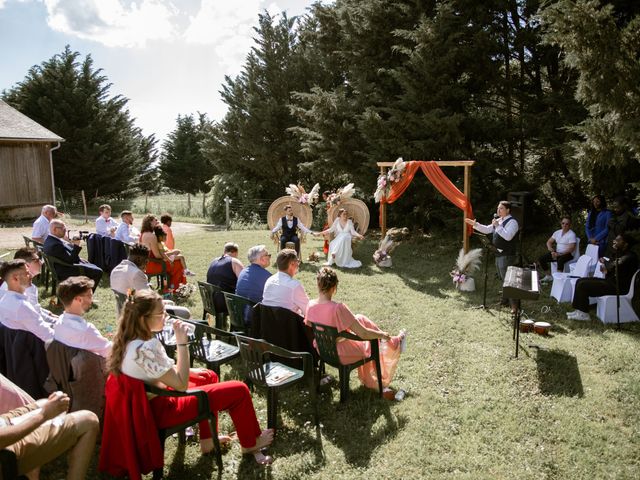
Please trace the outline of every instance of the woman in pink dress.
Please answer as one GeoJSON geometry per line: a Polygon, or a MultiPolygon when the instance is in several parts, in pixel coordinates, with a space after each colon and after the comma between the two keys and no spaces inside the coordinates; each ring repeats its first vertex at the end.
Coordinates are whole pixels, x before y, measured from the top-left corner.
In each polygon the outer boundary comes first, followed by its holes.
{"type": "MultiPolygon", "coordinates": [[[[337,328],[338,332],[347,331],[353,333],[366,340],[375,339],[380,339],[380,356],[382,371],[382,387],[388,387],[394,375],[406,334],[404,330],[400,331],[399,335],[393,337],[383,331],[372,321],[362,314],[354,315],[345,304],[336,302],[331,299],[337,291],[338,279],[337,274],[331,267],[322,267],[317,275],[317,283],[319,294],[318,298],[310,301],[308,305],[305,320],[306,325],[313,323],[337,328]]],[[[370,355],[370,342],[339,339],[337,346],[338,356],[343,364],[353,363],[370,355]]],[[[362,383],[367,387],[377,390],[378,386],[374,362],[369,362],[358,368],[358,375],[362,383]]]]}

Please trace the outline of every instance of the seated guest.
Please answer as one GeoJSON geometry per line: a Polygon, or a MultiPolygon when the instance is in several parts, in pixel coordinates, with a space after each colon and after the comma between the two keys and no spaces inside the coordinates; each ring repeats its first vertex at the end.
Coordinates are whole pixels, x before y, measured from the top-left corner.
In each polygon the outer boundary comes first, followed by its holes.
{"type": "Polygon", "coordinates": [[[139,242],[140,233],[133,225],[134,218],[132,212],[127,210],[121,211],[121,219],[122,221],[119,225],[116,231],[115,236],[116,239],[124,243],[131,244],[139,242]]]}
{"type": "Polygon", "coordinates": [[[639,219],[633,215],[627,198],[620,196],[613,201],[612,206],[613,213],[608,222],[608,230],[605,254],[610,257],[614,256],[613,242],[617,236],[629,231],[637,229],[639,226],[639,219]]]}
{"type": "Polygon", "coordinates": [[[238,276],[235,293],[240,296],[248,298],[257,303],[262,301],[263,297],[264,286],[267,280],[271,277],[271,274],[266,268],[270,265],[271,255],[267,250],[265,245],[257,245],[249,249],[247,255],[250,264],[242,270],[238,276]]]}
{"type": "Polygon", "coordinates": [[[554,280],[549,271],[551,261],[557,262],[557,268],[558,272],[563,272],[565,264],[573,259],[577,243],[577,238],[575,234],[571,229],[571,222],[570,218],[565,216],[561,218],[561,229],[556,230],[547,241],[546,245],[548,252],[540,257],[538,261],[541,270],[545,275],[540,282],[550,282],[554,280]]]}
{"type": "MultiPolygon", "coordinates": [[[[68,451],[69,455],[67,479],[81,480],[85,478],[92,458],[99,429],[99,420],[95,414],[86,410],[82,410],[67,414],[70,402],[69,396],[61,392],[54,392],[46,399],[41,399],[18,408],[0,411],[0,449],[5,449],[14,453],[17,459],[18,475],[24,475],[32,479],[38,479],[40,467],[48,463],[68,451]],[[22,417],[18,424],[18,417],[22,417]]],[[[15,393],[7,379],[0,382],[0,399],[15,393]]]]}
{"type": "MultiPolygon", "coordinates": [[[[248,387],[240,381],[230,381],[219,383],[216,373],[205,369],[190,369],[188,331],[185,324],[178,320],[173,323],[177,347],[177,364],[167,356],[164,347],[153,334],[163,329],[166,314],[160,296],[152,290],[138,291],[125,304],[124,311],[119,323],[109,364],[109,369],[112,375],[124,374],[128,376],[159,387],[183,391],[189,388],[206,391],[212,411],[217,412],[227,410],[234,424],[243,453],[253,454],[257,462],[263,464],[271,463],[271,458],[263,455],[260,450],[273,441],[273,429],[261,431],[258,423],[248,387]]],[[[199,399],[193,397],[171,397],[155,396],[149,402],[157,428],[167,428],[187,421],[195,415],[199,399]]],[[[200,425],[200,446],[203,453],[212,452],[214,445],[208,421],[202,421],[200,425]]],[[[231,438],[223,436],[220,440],[228,442],[231,438]]]]}
{"type": "Polygon", "coordinates": [[[54,339],[68,346],[89,351],[105,358],[111,353],[111,342],[105,338],[93,324],[85,320],[83,316],[91,307],[93,299],[93,281],[84,276],[70,277],[57,286],[57,295],[64,307],[64,313],[59,317],[59,321],[54,327],[54,339]]]}
{"type": "Polygon", "coordinates": [[[282,307],[290,310],[302,316],[305,314],[309,298],[300,282],[293,278],[298,271],[299,265],[299,260],[296,251],[291,249],[284,249],[279,252],[276,261],[278,272],[271,276],[265,283],[262,304],[266,306],[282,307]]]}
{"type": "MultiPolygon", "coordinates": [[[[112,289],[122,294],[126,295],[128,291],[132,290],[137,291],[151,289],[147,275],[143,272],[146,269],[149,257],[149,250],[145,245],[137,244],[130,247],[128,259],[124,260],[112,270],[110,277],[110,284],[112,289]]],[[[174,305],[171,300],[163,300],[168,313],[172,315],[187,319],[191,317],[188,308],[174,305]]]]}
{"type": "MultiPolygon", "coordinates": [[[[158,221],[154,214],[146,214],[142,221],[140,243],[146,246],[149,250],[149,258],[163,261],[169,278],[169,285],[165,287],[165,291],[169,292],[173,292],[182,284],[186,284],[187,282],[182,265],[179,261],[175,262],[162,251],[155,235],[154,228],[158,225],[158,221]]],[[[156,275],[163,271],[162,265],[158,262],[149,261],[145,272],[150,275],[156,275]]]]}
{"type": "MultiPolygon", "coordinates": [[[[43,317],[43,319],[49,323],[53,323],[57,321],[58,316],[45,309],[40,306],[38,296],[38,290],[37,286],[33,284],[33,278],[40,274],[42,265],[42,261],[39,256],[37,250],[31,247],[22,247],[15,252],[14,259],[21,259],[25,261],[31,278],[30,285],[24,290],[28,300],[33,306],[43,317]]],[[[0,287],[0,298],[8,289],[7,283],[3,283],[0,287]]]]}
{"type": "MultiPolygon", "coordinates": [[[[238,253],[238,245],[229,241],[224,246],[223,255],[213,260],[208,269],[206,279],[207,283],[220,287],[224,292],[235,293],[238,276],[244,267],[241,261],[237,259],[238,253]]],[[[217,313],[224,312],[228,312],[223,294],[216,294],[213,299],[215,307],[217,313]]]]}
{"type": "Polygon", "coordinates": [[[35,402],[33,398],[21,388],[12,382],[2,374],[0,372],[0,391],[2,391],[2,395],[0,395],[0,412],[6,412],[29,404],[35,402]]]}
{"type": "Polygon", "coordinates": [[[172,250],[175,249],[175,242],[174,237],[171,226],[172,224],[172,216],[166,212],[165,214],[161,215],[160,220],[163,229],[167,237],[165,242],[167,247],[172,250]]]}
{"type": "Polygon", "coordinates": [[[627,233],[616,236],[613,245],[614,253],[618,260],[601,258],[602,270],[606,278],[580,278],[576,283],[572,306],[576,309],[572,312],[567,313],[567,318],[575,320],[591,320],[588,313],[589,305],[589,297],[597,297],[616,294],[616,265],[618,274],[619,295],[625,295],[629,291],[632,277],[638,269],[639,263],[637,255],[629,249],[635,241],[627,233]]]}
{"type": "Polygon", "coordinates": [[[5,327],[16,330],[22,330],[30,332],[46,343],[50,342],[53,338],[54,332],[50,324],[46,322],[43,316],[29,301],[25,294],[26,288],[31,284],[31,278],[25,260],[13,260],[0,265],[0,277],[7,283],[8,289],[0,299],[0,321],[5,327]]]}
{"type": "Polygon", "coordinates": [[[109,204],[104,204],[99,207],[99,211],[100,215],[96,220],[96,233],[101,235],[114,237],[116,231],[119,225],[117,221],[111,218],[111,208],[109,204]]]}
{"type": "Polygon", "coordinates": [[[608,223],[611,218],[612,213],[607,208],[606,199],[601,195],[595,195],[591,202],[591,207],[588,211],[585,227],[585,231],[589,244],[598,245],[599,249],[599,257],[604,255],[606,248],[606,243],[608,235],[608,223]]]}
{"type": "MultiPolygon", "coordinates": [[[[373,322],[363,315],[354,315],[345,304],[331,300],[337,291],[338,281],[337,273],[331,267],[322,267],[317,275],[318,299],[311,300],[306,311],[305,323],[309,325],[313,323],[337,328],[338,332],[347,331],[356,335],[365,340],[378,339],[386,343],[386,348],[380,348],[380,358],[382,370],[382,387],[388,387],[394,375],[401,352],[401,345],[407,335],[403,329],[394,337],[383,331],[373,322]]],[[[337,344],[337,350],[341,363],[346,364],[354,363],[370,355],[371,343],[367,342],[342,339],[337,344]]],[[[358,374],[362,383],[369,388],[378,389],[377,379],[374,362],[368,362],[358,368],[358,374]]]]}
{"type": "Polygon", "coordinates": [[[57,210],[55,206],[50,205],[46,205],[42,207],[41,215],[36,219],[33,225],[32,236],[32,240],[43,244],[46,238],[49,234],[49,227],[50,221],[56,218],[57,210]]]}
{"type": "Polygon", "coordinates": [[[180,250],[174,249],[169,249],[165,242],[167,238],[167,234],[163,228],[157,225],[154,229],[154,233],[158,241],[161,251],[174,261],[179,261],[182,265],[185,275],[190,276],[195,276],[195,274],[188,269],[186,265],[186,258],[182,255],[180,250]]]}
{"type": "Polygon", "coordinates": [[[75,239],[69,242],[64,239],[67,229],[66,225],[60,220],[55,219],[50,222],[50,234],[45,241],[44,248],[44,253],[61,261],[74,266],[64,266],[56,264],[54,267],[60,281],[64,280],[69,277],[79,274],[79,269],[73,267],[82,267],[85,274],[94,281],[94,292],[102,278],[103,270],[97,266],[80,259],[79,254],[82,248],[80,245],[80,239],[75,239]]]}
{"type": "Polygon", "coordinates": [[[283,230],[280,237],[280,248],[281,250],[285,248],[287,242],[291,242],[295,244],[295,249],[298,255],[300,254],[300,238],[299,240],[297,229],[299,229],[304,233],[312,233],[312,231],[299,221],[299,219],[293,215],[293,207],[288,203],[284,208],[285,216],[281,217],[275,226],[272,230],[272,235],[275,235],[279,230],[283,230]]]}

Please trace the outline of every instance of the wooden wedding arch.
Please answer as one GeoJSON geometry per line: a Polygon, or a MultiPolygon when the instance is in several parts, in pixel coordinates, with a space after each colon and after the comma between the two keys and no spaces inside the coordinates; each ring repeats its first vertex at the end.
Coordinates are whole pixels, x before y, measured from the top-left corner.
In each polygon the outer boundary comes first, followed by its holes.
{"type": "MultiPolygon", "coordinates": [[[[465,223],[465,218],[473,218],[472,208],[470,200],[471,178],[470,168],[474,165],[475,161],[471,160],[459,160],[457,161],[414,161],[406,162],[407,166],[402,180],[392,185],[389,197],[383,197],[380,202],[380,225],[383,238],[386,233],[386,203],[392,203],[399,198],[411,182],[418,169],[422,170],[436,188],[455,205],[463,211],[462,230],[462,242],[465,253],[469,250],[469,237],[474,229],[465,223]],[[440,167],[464,167],[464,191],[460,192],[441,171],[440,167]]],[[[380,175],[386,175],[389,168],[393,166],[395,162],[378,162],[377,165],[380,169],[380,175]]]]}

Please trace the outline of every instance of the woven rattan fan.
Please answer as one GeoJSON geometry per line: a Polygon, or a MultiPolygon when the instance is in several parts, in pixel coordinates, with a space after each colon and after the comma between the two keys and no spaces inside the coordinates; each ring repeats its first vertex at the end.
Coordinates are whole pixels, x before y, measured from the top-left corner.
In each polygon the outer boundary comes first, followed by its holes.
{"type": "Polygon", "coordinates": [[[332,206],[328,212],[328,222],[330,227],[337,217],[339,209],[343,208],[348,212],[348,217],[352,219],[355,229],[362,235],[364,235],[368,229],[370,218],[369,210],[365,203],[360,200],[353,198],[349,198],[341,201],[339,205],[332,206]]]}
{"type": "Polygon", "coordinates": [[[268,210],[267,219],[269,229],[273,229],[277,223],[279,219],[285,216],[284,207],[289,203],[292,207],[294,216],[296,216],[303,225],[310,229],[311,229],[313,218],[312,208],[307,204],[301,204],[295,197],[289,196],[283,196],[273,201],[268,210]]]}

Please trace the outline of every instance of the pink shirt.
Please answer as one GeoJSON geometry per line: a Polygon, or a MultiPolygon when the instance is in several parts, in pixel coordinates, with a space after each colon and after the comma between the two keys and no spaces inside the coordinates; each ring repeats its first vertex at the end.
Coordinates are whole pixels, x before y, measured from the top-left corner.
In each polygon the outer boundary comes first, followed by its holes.
{"type": "Polygon", "coordinates": [[[14,409],[36,402],[33,398],[1,374],[0,375],[0,414],[4,414],[14,409]]]}
{"type": "MultiPolygon", "coordinates": [[[[349,309],[345,304],[332,301],[320,303],[315,299],[309,302],[306,313],[305,322],[308,325],[312,323],[334,327],[340,332],[348,330],[358,319],[349,309]]],[[[370,342],[346,340],[339,340],[337,344],[337,351],[342,363],[347,364],[363,359],[370,355],[370,342]]]]}

